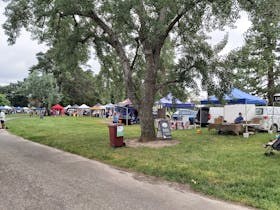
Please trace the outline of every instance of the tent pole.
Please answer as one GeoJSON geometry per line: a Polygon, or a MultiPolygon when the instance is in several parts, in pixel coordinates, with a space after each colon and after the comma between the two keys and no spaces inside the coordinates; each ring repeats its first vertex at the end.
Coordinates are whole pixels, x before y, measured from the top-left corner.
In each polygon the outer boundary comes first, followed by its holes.
{"type": "Polygon", "coordinates": [[[248,133],[248,129],[247,120],[248,120],[247,115],[247,100],[245,100],[245,110],[246,122],[245,120],[246,126],[246,133],[248,133]]]}
{"type": "Polygon", "coordinates": [[[126,107],[126,125],[128,125],[128,107],[126,107]]]}

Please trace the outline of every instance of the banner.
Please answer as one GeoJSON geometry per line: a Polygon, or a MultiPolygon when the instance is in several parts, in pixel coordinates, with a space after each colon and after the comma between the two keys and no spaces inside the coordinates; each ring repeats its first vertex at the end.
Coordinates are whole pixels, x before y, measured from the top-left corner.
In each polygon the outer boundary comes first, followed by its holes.
{"type": "Polygon", "coordinates": [[[119,125],[118,127],[117,125],[117,137],[122,137],[124,134],[124,126],[123,125],[119,125]]]}

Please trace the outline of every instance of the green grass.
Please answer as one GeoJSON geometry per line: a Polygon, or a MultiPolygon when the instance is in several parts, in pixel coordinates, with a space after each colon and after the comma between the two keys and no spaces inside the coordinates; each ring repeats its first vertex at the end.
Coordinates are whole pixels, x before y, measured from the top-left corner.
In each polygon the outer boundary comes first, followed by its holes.
{"type": "MultiPolygon", "coordinates": [[[[179,140],[180,144],[172,147],[156,148],[126,148],[128,147],[114,149],[109,146],[109,134],[106,120],[101,119],[91,118],[53,117],[47,117],[43,119],[26,117],[24,118],[19,118],[7,122],[9,131],[30,140],[54,147],[113,165],[130,169],[136,171],[155,176],[161,177],[167,180],[190,184],[194,190],[216,197],[237,202],[259,208],[264,209],[280,209],[280,153],[275,152],[275,155],[268,157],[264,155],[264,148],[261,146],[269,140],[274,137],[266,133],[260,133],[249,137],[249,139],[244,139],[243,136],[223,135],[218,135],[214,132],[209,132],[204,128],[202,134],[196,134],[196,130],[180,130],[172,132],[173,138],[179,140]]],[[[139,137],[140,133],[139,126],[125,126],[125,139],[131,139],[139,137]]]]}

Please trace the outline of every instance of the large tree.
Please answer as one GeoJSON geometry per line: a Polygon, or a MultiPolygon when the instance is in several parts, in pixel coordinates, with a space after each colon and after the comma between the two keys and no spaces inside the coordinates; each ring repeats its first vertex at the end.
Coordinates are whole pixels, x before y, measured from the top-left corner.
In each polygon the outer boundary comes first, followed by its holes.
{"type": "Polygon", "coordinates": [[[59,91],[56,81],[52,74],[48,74],[44,73],[42,74],[37,71],[33,71],[24,81],[20,88],[20,92],[25,95],[28,96],[30,105],[33,106],[37,106],[49,108],[54,104],[60,102],[62,96],[60,92],[59,91]]]}
{"type": "Polygon", "coordinates": [[[249,18],[252,23],[252,25],[247,32],[245,36],[245,45],[239,50],[232,53],[229,57],[232,62],[234,68],[238,70],[237,73],[236,86],[240,86],[250,91],[267,98],[270,105],[273,103],[273,95],[280,89],[280,53],[280,4],[279,0],[252,0],[250,4],[246,1],[241,4],[244,9],[248,12],[249,18]]]}
{"type": "Polygon", "coordinates": [[[98,56],[114,53],[120,63],[127,95],[139,111],[141,126],[141,141],[155,140],[155,134],[152,111],[156,92],[166,85],[175,84],[179,80],[162,75],[165,69],[161,57],[162,50],[167,40],[172,39],[172,47],[177,49],[178,55],[184,47],[185,39],[192,40],[193,44],[200,42],[204,37],[202,30],[203,26],[208,28],[221,26],[236,18],[237,0],[226,1],[222,0],[176,0],[172,1],[160,0],[125,0],[121,1],[109,0],[84,0],[80,1],[74,0],[10,0],[5,13],[8,18],[4,25],[10,44],[14,43],[22,27],[33,33],[34,38],[47,43],[55,53],[57,61],[64,70],[70,70],[79,65],[88,58],[89,51],[93,45],[96,50],[98,56]]]}
{"type": "Polygon", "coordinates": [[[18,81],[17,83],[10,83],[10,84],[6,86],[0,87],[0,93],[4,94],[10,102],[12,106],[16,107],[19,106],[23,107],[28,106],[28,97],[27,99],[26,95],[22,94],[19,90],[23,83],[23,82],[18,81]]]}
{"type": "Polygon", "coordinates": [[[49,74],[53,75],[56,80],[59,90],[63,95],[61,102],[63,105],[72,104],[82,104],[84,103],[90,105],[94,105],[99,102],[100,102],[99,95],[96,90],[97,87],[95,79],[91,70],[84,70],[80,67],[72,68],[70,66],[70,71],[67,71],[67,65],[63,65],[63,63],[57,62],[53,48],[45,53],[41,52],[37,54],[38,63],[30,68],[30,73],[33,73],[35,71],[39,72],[42,74],[49,74]]]}

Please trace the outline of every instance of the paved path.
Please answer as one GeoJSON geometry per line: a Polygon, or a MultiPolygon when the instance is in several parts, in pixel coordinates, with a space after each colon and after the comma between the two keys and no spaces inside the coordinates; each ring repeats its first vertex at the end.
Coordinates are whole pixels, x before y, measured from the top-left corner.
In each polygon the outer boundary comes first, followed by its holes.
{"type": "Polygon", "coordinates": [[[166,183],[148,181],[135,174],[122,171],[101,163],[35,143],[28,141],[16,136],[9,134],[6,130],[0,129],[0,210],[15,210],[19,209],[36,210],[42,209],[59,210],[66,209],[68,210],[75,209],[79,210],[96,209],[100,210],[105,209],[124,210],[128,209],[135,210],[141,209],[146,210],[168,210],[193,209],[198,210],[225,209],[246,209],[248,208],[220,201],[214,200],[186,190],[180,190],[166,183]]]}

